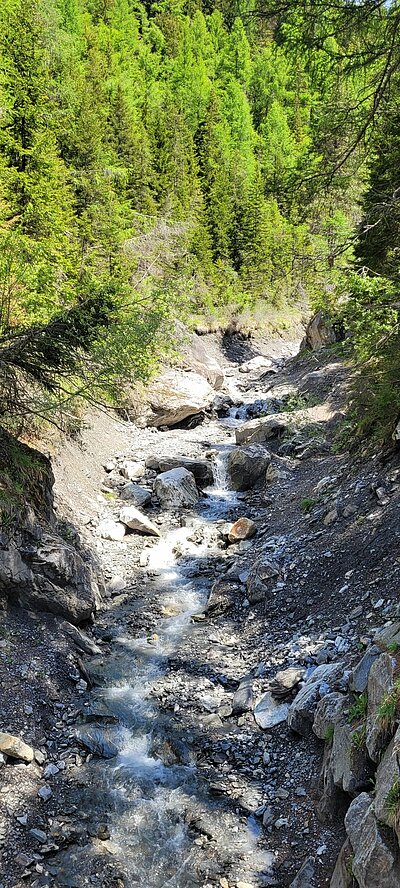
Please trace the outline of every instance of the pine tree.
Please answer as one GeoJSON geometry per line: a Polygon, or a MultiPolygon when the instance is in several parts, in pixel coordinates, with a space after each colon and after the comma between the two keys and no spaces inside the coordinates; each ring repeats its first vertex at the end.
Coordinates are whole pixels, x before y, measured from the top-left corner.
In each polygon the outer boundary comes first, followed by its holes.
{"type": "Polygon", "coordinates": [[[214,259],[229,262],[231,251],[231,241],[234,215],[233,208],[233,199],[230,174],[230,137],[229,130],[221,112],[220,102],[217,94],[214,90],[211,94],[204,123],[200,126],[196,136],[199,160],[201,182],[206,210],[207,220],[212,242],[212,247],[214,259]]]}
{"type": "Polygon", "coordinates": [[[69,283],[73,268],[75,244],[72,196],[67,180],[67,171],[58,153],[53,124],[57,110],[52,101],[52,85],[49,75],[43,28],[45,17],[40,15],[45,10],[33,0],[17,0],[6,4],[1,11],[0,34],[0,58],[2,73],[2,93],[3,113],[0,123],[0,147],[3,187],[2,228],[3,249],[14,252],[13,262],[19,281],[18,285],[20,309],[15,308],[16,315],[47,319],[59,302],[63,303],[71,297],[69,283]]]}

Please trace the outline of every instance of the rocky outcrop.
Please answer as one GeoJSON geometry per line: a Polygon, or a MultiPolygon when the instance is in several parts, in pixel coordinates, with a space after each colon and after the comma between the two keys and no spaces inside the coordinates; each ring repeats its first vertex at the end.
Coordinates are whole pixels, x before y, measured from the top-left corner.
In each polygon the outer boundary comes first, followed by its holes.
{"type": "Polygon", "coordinates": [[[343,713],[339,720],[335,723],[332,745],[332,751],[330,763],[334,784],[349,794],[354,794],[369,786],[373,771],[373,767],[367,752],[362,728],[352,727],[343,713]]]}
{"type": "Polygon", "coordinates": [[[351,873],[360,888],[400,888],[400,741],[399,714],[400,688],[397,676],[397,649],[400,631],[400,623],[391,623],[376,635],[374,641],[350,675],[350,697],[340,699],[331,694],[330,704],[327,696],[317,707],[314,730],[320,737],[330,718],[332,738],[325,751],[323,771],[323,795],[319,807],[324,813],[333,811],[336,802],[335,790],[342,789],[348,798],[375,785],[372,795],[362,792],[351,802],[345,820],[348,839],[339,855],[331,882],[331,888],[347,888],[352,883],[348,876],[348,862],[351,861],[351,873]]]}
{"type": "Polygon", "coordinates": [[[348,698],[337,692],[331,692],[322,697],[316,707],[313,725],[313,731],[319,739],[326,740],[333,735],[334,728],[344,710],[348,707],[348,698]]]}
{"type": "Polygon", "coordinates": [[[22,525],[19,533],[11,537],[3,533],[0,538],[0,592],[12,600],[28,606],[34,609],[45,610],[66,617],[71,623],[79,623],[90,618],[97,608],[101,598],[102,582],[98,568],[91,556],[80,547],[73,546],[56,533],[41,531],[41,539],[33,539],[22,525]]]}
{"type": "Polygon", "coordinates": [[[57,536],[45,534],[41,544],[29,558],[31,570],[31,583],[27,589],[20,589],[20,599],[35,608],[47,610],[65,617],[72,623],[79,623],[89,619],[100,603],[100,593],[98,572],[92,558],[82,550],[78,552],[76,548],[57,536]]]}
{"type": "Polygon", "coordinates": [[[319,666],[315,669],[298,694],[290,708],[288,715],[288,724],[291,729],[303,736],[307,736],[311,733],[318,701],[328,692],[335,689],[335,685],[342,679],[343,673],[343,663],[325,664],[319,666]]]}
{"type": "Polygon", "coordinates": [[[381,650],[375,645],[371,645],[366,652],[359,663],[355,666],[351,675],[349,684],[350,690],[360,694],[365,692],[367,688],[369,676],[371,668],[375,661],[380,656],[381,650]]]}
{"type": "Polygon", "coordinates": [[[394,671],[397,663],[390,653],[383,653],[371,666],[368,679],[368,704],[366,728],[366,745],[371,759],[376,763],[382,751],[393,733],[393,726],[388,712],[387,717],[382,709],[383,704],[388,701],[394,690],[394,671]]]}
{"type": "Polygon", "coordinates": [[[353,853],[352,866],[352,872],[360,888],[400,888],[400,856],[398,844],[393,841],[393,836],[378,823],[370,796],[364,792],[355,799],[350,806],[345,819],[345,824],[347,833],[353,853]]]}
{"type": "Polygon", "coordinates": [[[237,491],[245,491],[251,489],[260,477],[264,476],[272,458],[268,451],[263,447],[257,444],[253,444],[245,447],[238,447],[232,450],[229,454],[227,467],[233,489],[237,491]]]}
{"type": "Polygon", "coordinates": [[[193,474],[197,484],[201,488],[206,487],[213,484],[214,478],[211,463],[207,460],[178,456],[169,457],[165,456],[161,457],[157,457],[151,456],[146,461],[146,467],[158,472],[165,473],[177,468],[184,468],[193,474]]]}
{"type": "Polygon", "coordinates": [[[352,865],[352,860],[353,856],[350,842],[346,840],[338,856],[330,884],[330,888],[352,888],[353,884],[352,865]]]}
{"type": "Polygon", "coordinates": [[[374,806],[375,814],[379,822],[383,823],[395,831],[400,844],[400,773],[399,764],[400,742],[400,728],[398,728],[396,735],[387,748],[381,760],[376,773],[374,806]]]}
{"type": "Polygon", "coordinates": [[[162,506],[172,510],[194,506],[198,502],[199,496],[194,476],[191,472],[184,468],[177,468],[160,474],[157,478],[154,485],[154,491],[162,506]]]}
{"type": "Polygon", "coordinates": [[[308,325],[306,330],[306,334],[301,347],[304,348],[308,348],[314,351],[318,350],[332,343],[336,342],[336,334],[327,316],[323,311],[319,311],[311,320],[308,325]]]}
{"type": "Polygon", "coordinates": [[[103,586],[103,582],[98,566],[93,557],[82,545],[78,535],[72,525],[57,521],[53,508],[53,487],[54,479],[50,462],[44,455],[22,444],[5,433],[0,432],[0,472],[3,495],[1,501],[1,516],[3,529],[0,535],[0,595],[18,603],[64,616],[72,623],[79,623],[90,618],[98,606],[103,586]]]}
{"type": "Polygon", "coordinates": [[[206,379],[213,388],[218,391],[222,388],[224,381],[224,372],[221,366],[216,359],[210,353],[201,337],[196,334],[189,334],[182,329],[183,339],[179,347],[182,357],[182,363],[185,368],[195,372],[206,379]]]}
{"type": "Polygon", "coordinates": [[[197,373],[174,369],[170,369],[155,379],[149,386],[146,392],[147,407],[140,415],[140,424],[152,427],[175,426],[188,418],[202,413],[210,408],[214,400],[215,392],[206,379],[197,373]]]}

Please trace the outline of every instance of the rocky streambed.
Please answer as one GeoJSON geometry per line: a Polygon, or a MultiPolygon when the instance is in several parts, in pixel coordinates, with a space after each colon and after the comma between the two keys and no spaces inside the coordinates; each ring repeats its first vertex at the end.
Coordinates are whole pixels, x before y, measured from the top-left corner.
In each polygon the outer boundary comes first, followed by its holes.
{"type": "MultiPolygon", "coordinates": [[[[47,624],[50,637],[65,639],[61,663],[69,663],[67,685],[62,685],[59,661],[52,659],[53,713],[41,738],[8,712],[7,727],[29,743],[33,760],[22,764],[9,749],[1,773],[14,774],[3,784],[9,835],[3,840],[4,885],[114,886],[232,888],[348,886],[400,885],[397,838],[397,652],[400,633],[397,617],[399,563],[392,550],[397,537],[398,470],[395,459],[383,468],[374,461],[359,466],[330,448],[342,407],[347,373],[328,351],[271,370],[263,358],[239,374],[247,354],[238,352],[221,359],[237,405],[219,400],[220,417],[210,415],[195,428],[114,427],[87,440],[88,454],[82,466],[73,448],[64,456],[58,482],[63,510],[68,505],[103,572],[106,585],[95,622],[81,630],[68,623],[47,624]]],[[[45,639],[41,638],[34,656],[46,663],[45,639]]]]}

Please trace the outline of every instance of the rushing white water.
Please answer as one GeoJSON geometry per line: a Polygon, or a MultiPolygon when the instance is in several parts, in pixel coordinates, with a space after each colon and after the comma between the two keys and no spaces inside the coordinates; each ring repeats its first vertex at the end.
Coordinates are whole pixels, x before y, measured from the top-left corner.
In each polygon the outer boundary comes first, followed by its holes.
{"type": "Polygon", "coordinates": [[[206,489],[206,493],[208,498],[203,514],[204,520],[215,520],[219,517],[224,517],[228,509],[236,505],[238,500],[237,495],[231,488],[229,479],[228,468],[228,457],[233,445],[217,447],[213,454],[213,463],[214,485],[206,489]]]}

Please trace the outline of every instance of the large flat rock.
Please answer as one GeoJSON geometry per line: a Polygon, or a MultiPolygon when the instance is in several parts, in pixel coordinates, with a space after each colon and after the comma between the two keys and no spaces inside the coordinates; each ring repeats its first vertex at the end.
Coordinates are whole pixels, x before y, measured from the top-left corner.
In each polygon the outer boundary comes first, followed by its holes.
{"type": "Polygon", "coordinates": [[[259,419],[254,419],[245,423],[236,430],[236,442],[238,445],[247,444],[263,444],[275,438],[281,437],[286,431],[288,427],[289,419],[287,415],[282,413],[259,419]]]}
{"type": "Polygon", "coordinates": [[[143,416],[139,418],[146,425],[150,427],[173,426],[192,416],[197,415],[210,408],[215,396],[215,391],[204,377],[194,372],[185,372],[181,370],[171,369],[157,377],[149,386],[146,393],[148,407],[143,412],[143,416]]]}

